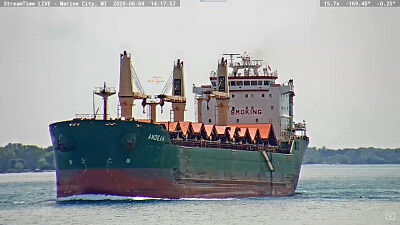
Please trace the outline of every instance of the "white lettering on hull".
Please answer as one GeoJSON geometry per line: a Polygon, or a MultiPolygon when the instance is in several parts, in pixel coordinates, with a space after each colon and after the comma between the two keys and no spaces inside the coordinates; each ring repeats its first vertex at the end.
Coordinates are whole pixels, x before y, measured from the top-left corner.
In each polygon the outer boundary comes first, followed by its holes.
{"type": "Polygon", "coordinates": [[[243,110],[243,109],[241,110],[231,110],[231,115],[260,115],[262,114],[262,110],[260,109],[257,110],[253,109],[248,110],[250,109],[243,110]]]}
{"type": "Polygon", "coordinates": [[[151,140],[155,141],[164,142],[165,138],[164,136],[160,135],[153,134],[149,134],[148,139],[151,140]]]}

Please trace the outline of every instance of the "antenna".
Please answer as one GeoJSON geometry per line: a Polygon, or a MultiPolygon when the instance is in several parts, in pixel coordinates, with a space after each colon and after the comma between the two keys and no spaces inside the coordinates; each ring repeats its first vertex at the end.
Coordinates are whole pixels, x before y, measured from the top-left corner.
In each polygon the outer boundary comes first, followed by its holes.
{"type": "Polygon", "coordinates": [[[229,56],[230,66],[233,66],[233,62],[234,60],[233,56],[237,55],[241,55],[240,54],[234,53],[226,53],[222,55],[224,55],[229,56]]]}
{"type": "Polygon", "coordinates": [[[258,59],[254,60],[254,59],[251,61],[255,62],[255,65],[259,65],[262,64],[263,60],[258,59]]]}

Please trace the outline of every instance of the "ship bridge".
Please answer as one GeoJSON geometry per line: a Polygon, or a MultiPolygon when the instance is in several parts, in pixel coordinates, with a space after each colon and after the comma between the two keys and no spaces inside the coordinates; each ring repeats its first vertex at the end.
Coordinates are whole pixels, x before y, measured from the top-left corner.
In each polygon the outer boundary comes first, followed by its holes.
{"type": "MultiPolygon", "coordinates": [[[[293,103],[294,91],[293,80],[280,84],[275,81],[278,79],[278,71],[272,70],[270,65],[260,60],[253,60],[249,55],[229,54],[223,54],[228,56],[230,72],[228,77],[229,97],[230,101],[229,110],[229,124],[272,124],[275,130],[275,133],[278,139],[289,139],[293,125],[293,103]]],[[[198,120],[206,124],[218,124],[218,108],[215,100],[205,98],[206,94],[216,90],[218,86],[217,82],[218,80],[216,72],[211,72],[210,77],[209,76],[211,85],[203,85],[199,87],[194,86],[193,91],[197,96],[198,99],[206,99],[206,101],[198,101],[197,105],[198,111],[197,116],[198,120]]]]}
{"type": "MultiPolygon", "coordinates": [[[[271,67],[267,63],[263,68],[263,60],[254,60],[248,55],[239,56],[239,54],[223,54],[230,56],[229,61],[230,61],[229,66],[231,70],[228,77],[230,91],[251,90],[259,90],[268,89],[270,86],[275,84],[275,80],[279,77],[277,71],[272,71],[271,67]],[[237,56],[235,59],[241,59],[238,61],[235,60],[234,56],[237,56]]],[[[215,90],[217,86],[217,78],[216,74],[213,70],[210,75],[210,81],[213,89],[215,90]]]]}

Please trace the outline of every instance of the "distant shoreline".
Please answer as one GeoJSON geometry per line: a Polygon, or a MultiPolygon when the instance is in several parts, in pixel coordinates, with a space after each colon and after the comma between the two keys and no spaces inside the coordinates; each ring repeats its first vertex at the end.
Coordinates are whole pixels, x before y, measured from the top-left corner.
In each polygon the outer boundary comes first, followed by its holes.
{"type": "Polygon", "coordinates": [[[304,157],[303,164],[338,164],[347,165],[368,164],[400,164],[400,148],[396,149],[382,149],[369,147],[365,148],[351,149],[342,149],[336,150],[328,149],[324,147],[316,149],[312,147],[307,149],[304,157]]]}
{"type": "MultiPolygon", "coordinates": [[[[399,163],[393,164],[329,164],[325,163],[307,164],[303,163],[302,165],[313,166],[313,165],[318,166],[322,165],[337,166],[387,166],[400,165],[399,163]]],[[[41,170],[37,171],[33,170],[29,170],[25,171],[18,171],[8,172],[0,171],[0,174],[12,174],[29,173],[41,173],[52,172],[56,172],[56,170],[41,170]]]]}
{"type": "Polygon", "coordinates": [[[0,174],[11,174],[26,173],[39,173],[50,172],[54,172],[57,170],[41,170],[37,171],[33,170],[27,170],[25,171],[11,171],[13,172],[5,171],[0,171],[0,174]]]}

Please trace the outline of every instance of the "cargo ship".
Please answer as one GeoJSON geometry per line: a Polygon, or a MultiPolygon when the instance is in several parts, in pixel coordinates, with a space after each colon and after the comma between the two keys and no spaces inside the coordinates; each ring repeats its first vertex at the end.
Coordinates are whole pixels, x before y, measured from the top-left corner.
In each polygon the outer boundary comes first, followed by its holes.
{"type": "Polygon", "coordinates": [[[98,110],[93,114],[77,115],[71,120],[50,124],[49,129],[55,154],[57,198],[91,194],[102,195],[177,199],[184,198],[226,198],[280,196],[290,196],[295,194],[302,162],[309,140],[306,134],[305,121],[298,123],[293,122],[293,108],[294,90],[293,79],[283,84],[276,83],[279,74],[261,60],[252,60],[249,55],[226,54],[218,61],[217,70],[210,73],[210,84],[198,86],[193,85],[193,92],[196,98],[195,105],[196,122],[185,121],[186,100],[183,61],[178,59],[174,64],[172,73],[162,93],[152,96],[145,94],[132,64],[131,54],[124,51],[120,56],[119,110],[117,118],[110,118],[107,109],[108,98],[117,93],[115,88],[105,86],[95,89],[93,93],[103,98],[103,114],[98,114],[98,110]],[[163,107],[165,103],[172,103],[171,117],[169,121],[157,121],[157,108],[163,107]],[[141,101],[142,109],[148,109],[148,119],[139,119],[134,117],[133,110],[135,100],[141,101]],[[167,95],[170,88],[172,93],[167,95]]]}

